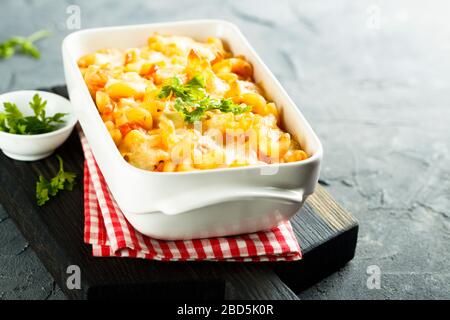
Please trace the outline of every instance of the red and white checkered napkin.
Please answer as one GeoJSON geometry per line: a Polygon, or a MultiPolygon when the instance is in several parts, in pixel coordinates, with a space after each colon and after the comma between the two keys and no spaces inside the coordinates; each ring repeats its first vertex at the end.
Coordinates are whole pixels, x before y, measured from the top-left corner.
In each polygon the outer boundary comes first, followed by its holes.
{"type": "Polygon", "coordinates": [[[86,139],[80,130],[80,136],[85,156],[84,177],[84,196],[85,220],[84,241],[92,246],[94,256],[104,257],[108,256],[141,258],[166,261],[204,260],[221,261],[292,261],[301,259],[301,253],[299,245],[289,222],[284,223],[269,231],[255,233],[237,236],[177,241],[166,241],[153,239],[138,232],[128,222],[108,190],[106,183],[94,159],[86,139]]]}

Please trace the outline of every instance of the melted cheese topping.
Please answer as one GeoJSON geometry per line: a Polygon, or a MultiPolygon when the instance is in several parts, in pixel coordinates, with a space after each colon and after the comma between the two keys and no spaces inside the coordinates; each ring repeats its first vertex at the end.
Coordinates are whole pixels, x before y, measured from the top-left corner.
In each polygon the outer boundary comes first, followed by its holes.
{"type": "Polygon", "coordinates": [[[149,38],[146,46],[124,50],[112,49],[104,49],[81,57],[77,62],[100,114],[111,136],[123,157],[131,164],[142,169],[165,172],[198,170],[264,164],[283,163],[303,160],[309,157],[290,135],[279,128],[279,114],[276,105],[272,102],[267,101],[262,90],[253,80],[253,66],[241,56],[235,57],[225,49],[221,40],[216,38],[210,38],[205,42],[199,42],[187,37],[154,35],[149,38]],[[176,77],[184,84],[199,74],[205,81],[205,91],[209,97],[217,99],[231,99],[234,103],[249,106],[251,111],[236,114],[215,109],[206,111],[202,120],[191,124],[185,120],[183,114],[177,111],[174,106],[175,97],[159,98],[162,87],[176,77]]]}

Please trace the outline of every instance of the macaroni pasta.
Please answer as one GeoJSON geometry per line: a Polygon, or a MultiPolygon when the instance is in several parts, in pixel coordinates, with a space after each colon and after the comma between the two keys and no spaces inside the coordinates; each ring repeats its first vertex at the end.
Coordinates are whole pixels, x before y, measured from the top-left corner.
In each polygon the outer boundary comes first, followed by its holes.
{"type": "Polygon", "coordinates": [[[226,50],[220,39],[210,38],[205,42],[199,42],[187,37],[154,35],[149,38],[146,46],[124,50],[104,49],[85,55],[78,60],[78,65],[107,129],[125,160],[137,167],[148,170],[165,172],[198,170],[263,164],[284,163],[305,160],[308,156],[290,135],[279,128],[279,113],[276,104],[267,100],[261,88],[254,82],[252,65],[241,56],[234,56],[226,50]]]}

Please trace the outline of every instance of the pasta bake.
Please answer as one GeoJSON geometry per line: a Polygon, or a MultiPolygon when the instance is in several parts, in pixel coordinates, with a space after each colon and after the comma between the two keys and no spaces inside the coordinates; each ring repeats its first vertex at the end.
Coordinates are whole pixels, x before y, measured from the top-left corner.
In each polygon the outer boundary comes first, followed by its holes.
{"type": "Polygon", "coordinates": [[[165,172],[186,171],[293,162],[307,159],[308,155],[291,135],[280,128],[280,115],[278,107],[268,99],[263,90],[253,79],[253,66],[242,56],[234,56],[218,38],[210,38],[203,43],[188,37],[153,34],[148,39],[147,46],[123,50],[115,49],[104,49],[85,55],[78,60],[78,65],[104,123],[124,159],[134,166],[147,170],[165,172]]]}

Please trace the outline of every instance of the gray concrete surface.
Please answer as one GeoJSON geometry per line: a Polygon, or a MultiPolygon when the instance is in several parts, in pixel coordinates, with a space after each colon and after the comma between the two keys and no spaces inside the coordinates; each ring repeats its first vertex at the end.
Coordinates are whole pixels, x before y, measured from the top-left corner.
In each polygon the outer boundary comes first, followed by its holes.
{"type": "MultiPolygon", "coordinates": [[[[66,7],[72,3],[81,6],[81,28],[124,24],[202,18],[223,18],[236,23],[297,103],[324,143],[325,155],[322,177],[329,184],[327,188],[341,204],[359,219],[361,226],[356,258],[345,268],[299,295],[301,299],[426,299],[450,298],[450,127],[450,23],[448,16],[450,6],[446,1],[304,1],[32,1],[2,1],[0,12],[0,41],[12,35],[25,35],[44,27],[52,29],[54,33],[52,37],[38,44],[43,53],[40,61],[18,56],[8,61],[0,61],[0,92],[64,83],[60,51],[61,39],[71,31],[66,28],[66,7]],[[381,272],[381,289],[368,289],[367,284],[367,267],[377,265],[381,272]]],[[[63,299],[63,295],[4,211],[0,209],[0,299],[63,299]]]]}

